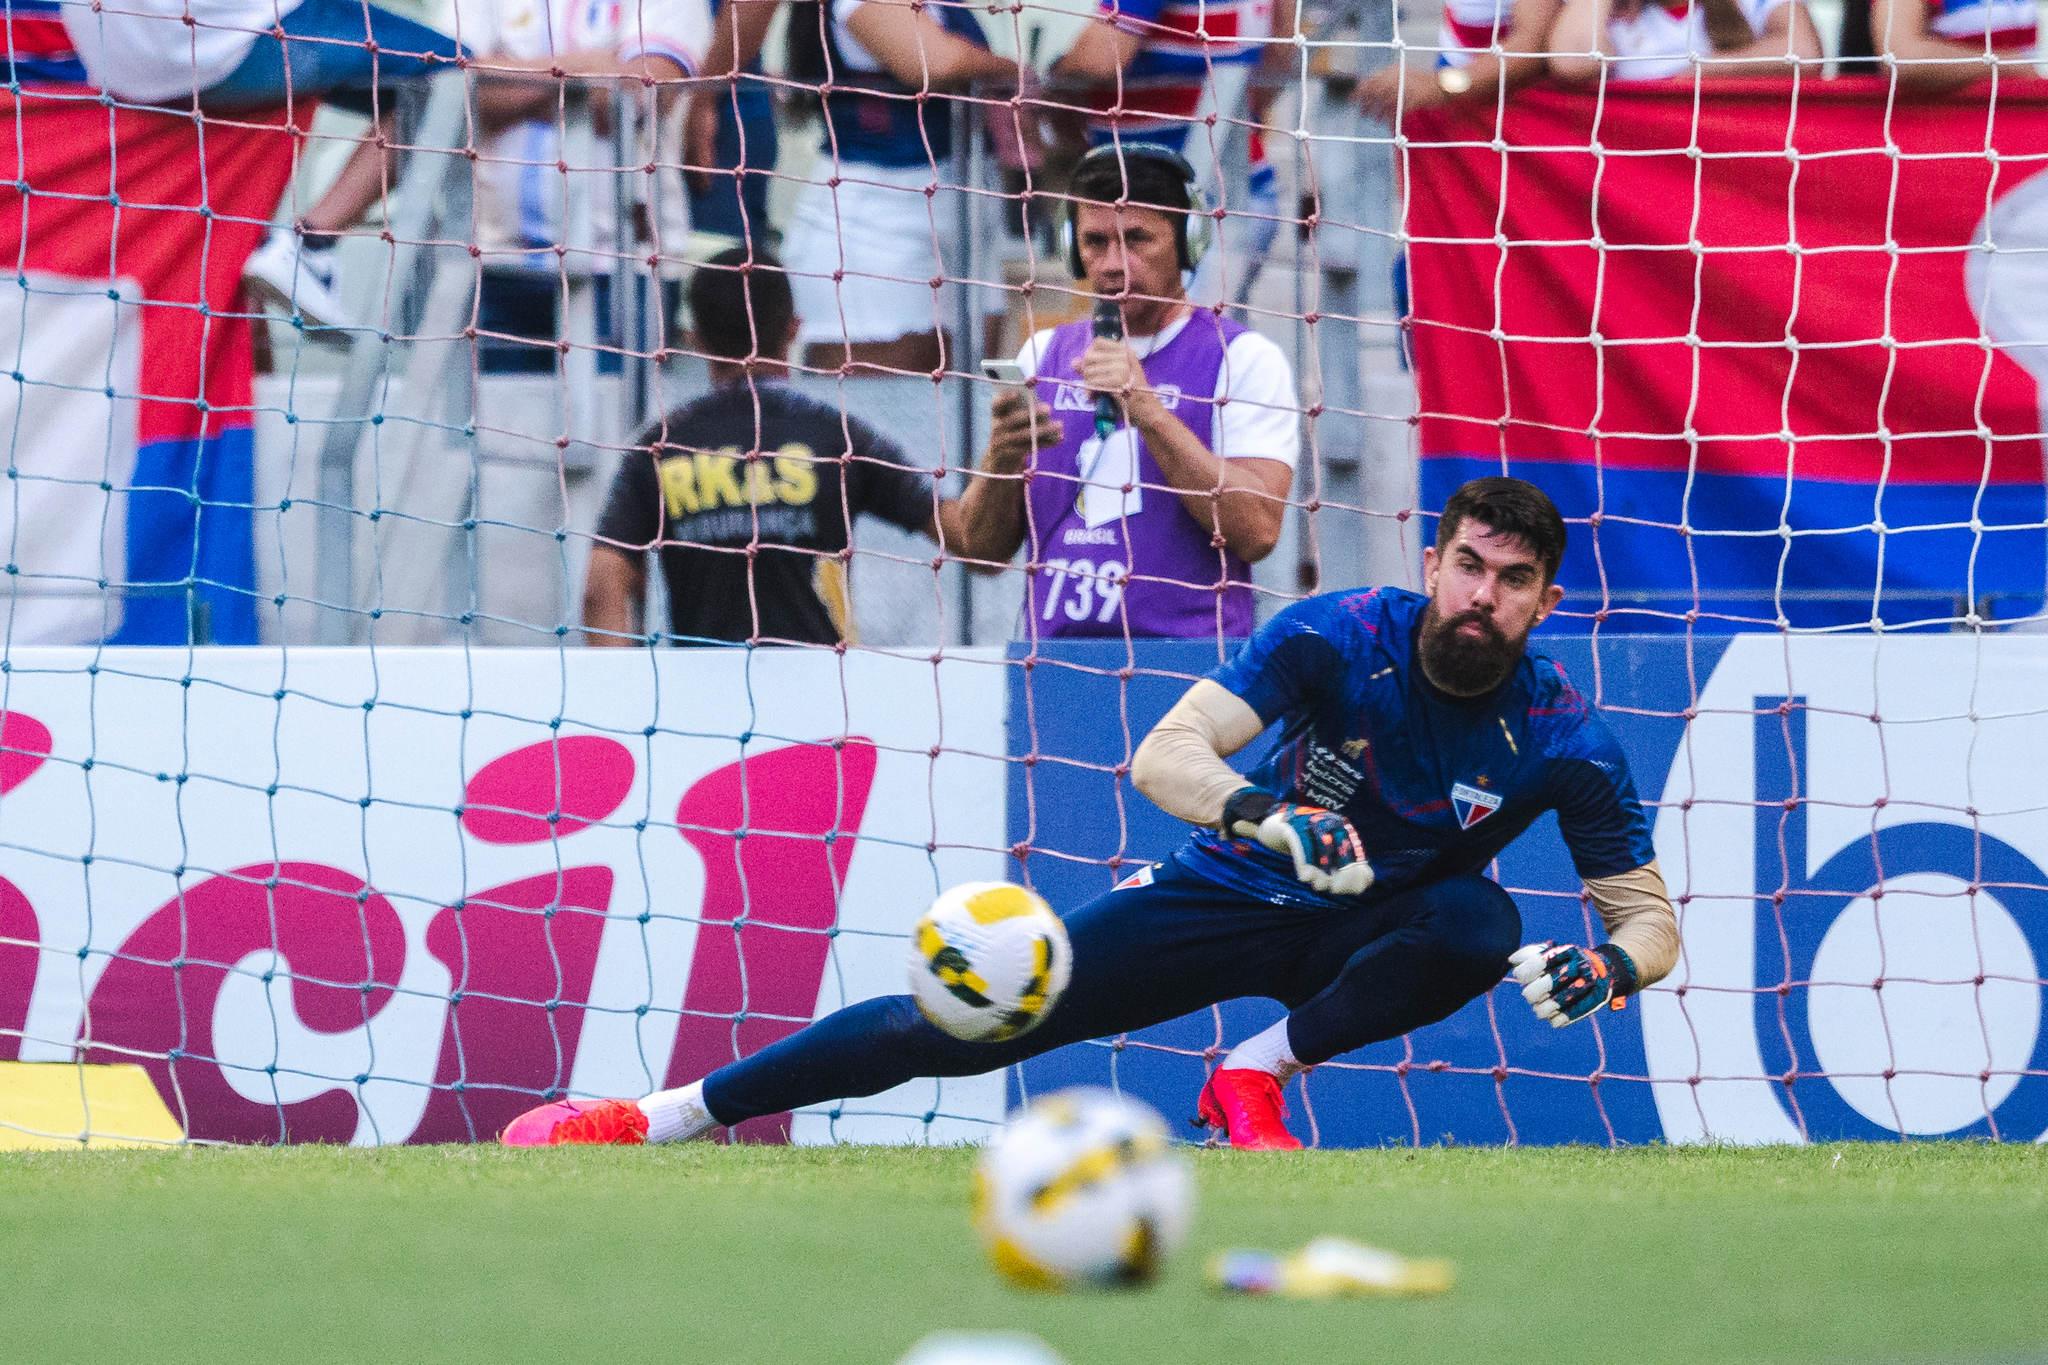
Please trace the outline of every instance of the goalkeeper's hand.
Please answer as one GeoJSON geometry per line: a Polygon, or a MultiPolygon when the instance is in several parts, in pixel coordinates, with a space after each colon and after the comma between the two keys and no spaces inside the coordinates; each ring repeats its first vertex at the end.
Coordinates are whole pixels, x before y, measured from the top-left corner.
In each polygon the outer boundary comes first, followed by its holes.
{"type": "Polygon", "coordinates": [[[1280,800],[1256,788],[1247,787],[1234,794],[1227,800],[1220,828],[1226,836],[1254,838],[1265,847],[1291,858],[1298,879],[1315,891],[1328,895],[1355,896],[1368,890],[1375,878],[1356,830],[1345,817],[1321,807],[1280,800]]]}
{"type": "Polygon", "coordinates": [[[1624,950],[1611,943],[1587,950],[1576,945],[1555,945],[1547,942],[1523,946],[1509,957],[1513,975],[1538,1018],[1547,1020],[1558,1029],[1586,1017],[1604,1005],[1620,1009],[1624,998],[1638,989],[1639,979],[1635,965],[1624,950]]]}

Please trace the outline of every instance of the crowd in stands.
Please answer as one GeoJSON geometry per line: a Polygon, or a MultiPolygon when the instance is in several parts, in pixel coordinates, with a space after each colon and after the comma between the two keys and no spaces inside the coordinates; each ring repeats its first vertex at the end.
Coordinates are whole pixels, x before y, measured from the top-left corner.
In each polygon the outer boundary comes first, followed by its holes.
{"type": "MultiPolygon", "coordinates": [[[[1699,77],[1823,75],[1823,42],[1805,0],[1478,0],[1445,0],[1437,48],[1428,67],[1390,64],[1360,82],[1360,103],[1368,113],[1388,122],[1409,111],[1460,99],[1493,104],[1515,88],[1545,77],[1570,83],[1666,81],[1699,77]]],[[[2037,7],[2032,0],[1846,0],[1836,47],[1836,69],[1845,74],[1892,71],[1902,92],[1942,92],[1985,81],[2036,81],[2037,7]]]]}
{"type": "MultiPolygon", "coordinates": [[[[478,168],[479,333],[500,343],[498,368],[553,368],[563,274],[604,269],[565,247],[567,115],[637,101],[650,164],[675,169],[674,184],[638,203],[634,248],[679,263],[690,240],[724,243],[692,276],[693,348],[712,362],[713,393],[661,421],[624,457],[598,537],[585,601],[587,635],[601,644],[644,640],[648,556],[660,559],[676,636],[693,640],[832,642],[845,626],[819,570],[840,563],[858,514],[877,515],[990,572],[1024,552],[1033,568],[1022,630],[1038,635],[1245,635],[1251,623],[1250,565],[1272,550],[1294,480],[1301,398],[1280,348],[1206,303],[1242,299],[1285,214],[1259,121],[1299,67],[1297,0],[1102,0],[1102,9],[852,0],[455,0],[439,28],[354,0],[130,0],[120,8],[56,0],[9,0],[11,14],[60,14],[64,32],[14,61],[66,62],[120,100],[186,106],[223,118],[289,100],[333,101],[379,120],[317,202],[277,229],[247,265],[250,284],[316,325],[349,322],[336,288],[333,245],[389,195],[391,89],[441,69],[466,68],[478,168]],[[1022,212],[1018,231],[1059,230],[1079,318],[1029,336],[1015,358],[1024,380],[994,400],[993,437],[956,501],[904,459],[895,439],[779,387],[788,364],[840,374],[942,372],[962,270],[950,180],[960,97],[979,102],[1003,174],[1057,186],[1058,209],[1042,223],[1022,212]],[[819,158],[774,221],[771,191],[797,108],[813,113],[819,158]],[[1250,131],[1224,196],[1228,251],[1203,251],[1213,225],[1203,193],[1226,165],[1215,143],[1236,128],[1250,131]],[[769,78],[761,62],[780,17],[785,50],[769,78]],[[1085,315],[1090,298],[1113,300],[1111,325],[1085,315]]],[[[1451,100],[1495,104],[1532,80],[1622,82],[1822,73],[1823,40],[1802,0],[1446,0],[1438,46],[1426,63],[1384,65],[1357,83],[1359,107],[1382,123],[1451,100]]],[[[1895,71],[1900,89],[1940,93],[1985,80],[2035,80],[2033,0],[1850,0],[1840,66],[1895,71]]],[[[983,287],[975,309],[1004,298],[983,287]]]]}

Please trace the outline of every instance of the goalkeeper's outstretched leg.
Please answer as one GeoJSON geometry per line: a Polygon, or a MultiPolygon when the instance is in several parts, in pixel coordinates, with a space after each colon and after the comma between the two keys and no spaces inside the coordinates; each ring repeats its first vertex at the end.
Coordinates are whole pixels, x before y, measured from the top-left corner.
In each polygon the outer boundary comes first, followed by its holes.
{"type": "Polygon", "coordinates": [[[1234,995],[1261,993],[1230,984],[1242,980],[1242,952],[1232,944],[1267,920],[1275,929],[1298,920],[1299,911],[1245,902],[1207,881],[1179,873],[1167,863],[1142,885],[1125,884],[1064,917],[1074,961],[1069,986],[1036,1030],[1001,1044],[954,1039],[923,1018],[909,995],[876,998],[846,1007],[692,1085],[651,1095],[638,1103],[569,1101],[540,1107],[516,1119],[502,1135],[508,1145],[661,1141],[692,1137],[705,1130],[829,1100],[873,1095],[915,1078],[979,1075],[1068,1043],[1143,1028],[1234,995]]]}
{"type": "MultiPolygon", "coordinates": [[[[876,1094],[913,1079],[982,1074],[1070,1043],[1141,1029],[1240,996],[1276,998],[1296,1011],[1282,1025],[1290,1057],[1317,1062],[1439,1019],[1499,981],[1519,932],[1519,917],[1508,894],[1482,877],[1460,877],[1335,912],[1268,902],[1234,892],[1165,863],[1149,883],[1109,892],[1066,918],[1075,969],[1067,990],[1036,1031],[1003,1043],[968,1042],[949,1036],[924,1019],[909,996],[882,997],[849,1006],[695,1084],[630,1101],[564,1102],[529,1111],[506,1129],[507,1145],[668,1141],[821,1102],[876,1094]]],[[[1259,1139],[1257,1130],[1232,1123],[1233,1141],[1242,1147],[1299,1145],[1259,1139]]],[[[1272,1085],[1273,1126],[1278,1127],[1278,1085],[1272,1085]]]]}

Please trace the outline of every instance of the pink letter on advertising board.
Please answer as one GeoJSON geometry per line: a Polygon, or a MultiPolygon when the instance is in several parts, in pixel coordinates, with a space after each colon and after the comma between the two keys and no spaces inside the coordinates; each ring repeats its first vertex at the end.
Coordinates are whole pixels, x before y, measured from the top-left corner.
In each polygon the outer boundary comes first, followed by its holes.
{"type": "Polygon", "coordinates": [[[265,978],[275,973],[289,983],[288,1005],[303,1028],[332,1035],[360,1030],[388,1004],[406,956],[404,929],[389,903],[352,874],[313,863],[249,865],[200,882],[150,915],[128,938],[93,988],[82,1033],[83,1060],[92,1063],[138,1062],[147,1068],[167,1104],[192,1138],[247,1142],[350,1141],[357,1127],[358,1108],[347,1087],[357,1078],[335,1078],[336,1088],[297,1102],[251,1100],[242,1091],[262,1094],[276,1068],[253,1065],[238,1068],[239,1090],[224,1077],[214,1037],[215,1007],[231,968],[265,978]],[[270,954],[238,968],[250,954],[270,954]]]}
{"type": "MultiPolygon", "coordinates": [[[[699,1079],[710,1070],[767,1046],[808,1023],[815,1010],[844,879],[872,783],[877,753],[869,741],[850,739],[839,745],[793,745],[742,760],[707,776],[684,793],[676,820],[705,863],[706,886],[699,934],[667,1082],[671,1086],[699,1079]]],[[[734,1130],[743,1141],[787,1142],[791,1116],[782,1113],[753,1120],[734,1130]]]]}

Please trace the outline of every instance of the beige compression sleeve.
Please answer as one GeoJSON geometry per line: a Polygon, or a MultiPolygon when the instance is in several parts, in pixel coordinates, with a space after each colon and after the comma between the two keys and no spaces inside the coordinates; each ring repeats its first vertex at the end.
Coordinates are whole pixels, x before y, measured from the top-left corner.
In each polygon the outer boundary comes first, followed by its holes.
{"type": "Polygon", "coordinates": [[[1217,827],[1227,798],[1250,783],[1223,760],[1257,738],[1266,726],[1247,703],[1214,681],[1204,679],[1194,684],[1143,740],[1132,760],[1132,780],[1140,791],[1165,811],[1192,824],[1217,827]]]}
{"type": "Polygon", "coordinates": [[[1638,970],[1640,989],[1667,976],[1676,964],[1681,946],[1676,917],[1657,863],[1653,861],[1635,870],[1612,876],[1587,880],[1585,884],[1612,942],[1624,950],[1638,970]]]}

